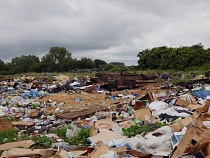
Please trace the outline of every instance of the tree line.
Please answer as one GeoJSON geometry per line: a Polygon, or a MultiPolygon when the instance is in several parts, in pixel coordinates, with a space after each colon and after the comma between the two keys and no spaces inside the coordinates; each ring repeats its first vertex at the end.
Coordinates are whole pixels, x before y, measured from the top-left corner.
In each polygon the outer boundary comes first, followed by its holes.
{"type": "Polygon", "coordinates": [[[93,60],[84,56],[80,59],[73,59],[71,53],[66,48],[62,47],[51,47],[48,53],[43,56],[40,61],[38,56],[32,55],[27,56],[23,55],[19,57],[12,58],[11,62],[4,63],[4,61],[0,59],[0,74],[4,75],[13,74],[32,72],[69,72],[73,70],[96,69],[108,71],[113,72],[124,72],[138,70],[171,70],[180,70],[184,71],[199,70],[210,70],[210,48],[204,49],[204,46],[200,43],[195,45],[189,46],[182,46],[175,48],[165,46],[159,47],[155,47],[151,49],[146,49],[142,51],[137,54],[138,60],[138,66],[127,68],[124,63],[119,62],[115,62],[107,63],[104,60],[98,59],[93,60]]]}
{"type": "Polygon", "coordinates": [[[143,70],[148,69],[152,69],[167,70],[171,69],[176,70],[206,70],[210,69],[210,48],[204,50],[204,46],[200,43],[194,45],[190,46],[181,46],[177,48],[174,48],[165,46],[159,47],[155,47],[151,49],[146,49],[142,51],[137,54],[137,57],[139,57],[138,63],[138,67],[143,70]]]}
{"type": "Polygon", "coordinates": [[[6,75],[10,74],[14,74],[32,72],[39,72],[37,73],[44,72],[68,72],[73,70],[90,69],[95,69],[93,68],[104,70],[113,69],[117,64],[126,66],[124,65],[126,64],[122,63],[115,62],[107,64],[104,60],[98,59],[92,60],[92,59],[85,57],[80,58],[82,59],[73,59],[72,56],[71,52],[69,52],[66,48],[62,47],[51,47],[48,53],[41,58],[41,61],[38,56],[33,55],[29,55],[27,56],[23,55],[19,57],[12,58],[11,62],[4,63],[4,61],[0,59],[0,74],[6,75]]]}

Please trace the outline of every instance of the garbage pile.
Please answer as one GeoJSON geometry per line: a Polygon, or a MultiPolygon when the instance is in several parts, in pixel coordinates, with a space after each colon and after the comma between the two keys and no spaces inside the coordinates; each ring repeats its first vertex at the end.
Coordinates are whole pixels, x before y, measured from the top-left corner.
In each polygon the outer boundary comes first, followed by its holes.
{"type": "Polygon", "coordinates": [[[58,76],[56,80],[40,80],[30,78],[26,82],[21,79],[7,80],[0,82],[0,150],[3,157],[46,157],[59,158],[63,157],[67,158],[74,157],[101,158],[144,157],[170,157],[174,158],[189,157],[210,157],[210,107],[210,85],[206,82],[198,82],[188,83],[188,88],[182,84],[178,85],[169,85],[168,83],[152,82],[135,89],[125,89],[121,91],[111,92],[92,82],[87,76],[85,79],[74,79],[70,80],[68,76],[58,76]]]}
{"type": "Polygon", "coordinates": [[[152,74],[146,75],[146,74],[128,73],[124,72],[118,73],[112,73],[104,72],[102,73],[96,73],[96,78],[92,78],[91,80],[93,83],[96,82],[100,84],[102,89],[103,88],[106,89],[110,91],[113,91],[127,89],[131,89],[143,86],[144,85],[152,83],[158,83],[159,81],[154,79],[157,79],[158,75],[152,74]]]}

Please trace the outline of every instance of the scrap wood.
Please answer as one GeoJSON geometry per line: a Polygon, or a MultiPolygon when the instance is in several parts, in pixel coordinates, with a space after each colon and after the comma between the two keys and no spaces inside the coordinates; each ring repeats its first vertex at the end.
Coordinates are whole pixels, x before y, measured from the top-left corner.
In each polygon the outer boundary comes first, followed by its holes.
{"type": "Polygon", "coordinates": [[[130,89],[143,86],[147,84],[154,83],[158,83],[159,81],[153,79],[157,79],[157,75],[152,74],[148,75],[143,74],[129,73],[124,72],[118,73],[109,73],[103,72],[105,73],[96,73],[96,79],[92,80],[92,82],[96,82],[105,83],[101,86],[104,88],[110,90],[111,90],[130,89]]]}

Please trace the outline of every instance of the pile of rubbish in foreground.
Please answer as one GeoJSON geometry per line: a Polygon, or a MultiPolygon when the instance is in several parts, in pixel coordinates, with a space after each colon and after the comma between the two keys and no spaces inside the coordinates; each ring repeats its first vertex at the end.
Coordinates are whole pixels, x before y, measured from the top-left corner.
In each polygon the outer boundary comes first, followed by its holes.
{"type": "MultiPolygon", "coordinates": [[[[210,87],[208,78],[201,81],[191,82],[174,86],[168,83],[156,81],[151,81],[141,80],[141,87],[133,89],[125,89],[121,91],[112,92],[100,87],[102,83],[94,83],[87,77],[82,80],[76,79],[70,80],[68,76],[59,76],[54,80],[46,79],[41,81],[31,77],[14,79],[1,77],[0,88],[0,145],[1,157],[14,158],[14,157],[71,158],[75,157],[88,158],[117,158],[140,157],[144,158],[155,157],[170,157],[174,158],[189,157],[210,157],[210,87]]],[[[131,82],[132,75],[121,74],[121,80],[111,80],[108,76],[103,78],[103,86],[111,88],[122,88],[121,82],[134,85],[134,80],[131,82]]]]}

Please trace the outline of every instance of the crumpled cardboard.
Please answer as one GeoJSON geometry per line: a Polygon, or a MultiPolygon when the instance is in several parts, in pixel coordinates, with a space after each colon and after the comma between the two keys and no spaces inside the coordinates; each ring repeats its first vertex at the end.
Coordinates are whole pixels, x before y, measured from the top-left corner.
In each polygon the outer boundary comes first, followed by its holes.
{"type": "Polygon", "coordinates": [[[98,134],[88,138],[91,142],[96,143],[99,141],[105,141],[107,142],[112,140],[113,139],[121,139],[123,136],[118,132],[107,130],[109,131],[105,131],[98,133],[98,134]]]}
{"type": "Polygon", "coordinates": [[[21,157],[25,157],[40,156],[40,158],[47,158],[51,157],[53,153],[53,149],[33,149],[35,150],[30,149],[14,148],[8,151],[4,151],[1,157],[2,158],[10,158],[21,157]]]}
{"type": "Polygon", "coordinates": [[[135,104],[133,108],[135,110],[137,110],[145,108],[147,105],[147,104],[157,100],[157,98],[155,94],[153,93],[147,93],[144,97],[139,100],[136,100],[135,104]]]}
{"type": "Polygon", "coordinates": [[[142,109],[140,110],[134,111],[134,117],[137,119],[141,119],[143,122],[145,119],[145,115],[147,115],[151,116],[152,114],[149,108],[144,108],[146,109],[142,109]]]}
{"type": "Polygon", "coordinates": [[[61,158],[65,157],[68,153],[68,152],[62,149],[60,151],[56,152],[56,155],[55,153],[54,158],[61,158]]]}
{"type": "Polygon", "coordinates": [[[189,153],[194,145],[199,144],[200,141],[205,139],[210,138],[210,134],[207,130],[199,128],[199,127],[194,126],[190,126],[178,145],[176,150],[175,151],[172,156],[172,158],[176,158],[178,156],[183,155],[189,153]]]}
{"type": "Polygon", "coordinates": [[[183,107],[187,108],[192,111],[196,110],[197,111],[202,111],[202,110],[204,107],[204,105],[192,103],[188,101],[186,101],[182,99],[179,98],[177,99],[175,104],[178,105],[182,106],[183,107]]]}
{"type": "Polygon", "coordinates": [[[98,147],[94,149],[94,151],[87,157],[90,158],[98,158],[102,155],[105,154],[110,150],[111,150],[120,155],[125,151],[127,151],[127,146],[125,146],[119,147],[114,149],[110,148],[104,144],[102,143],[100,143],[98,147]]]}
{"type": "Polygon", "coordinates": [[[128,128],[133,125],[135,125],[135,123],[133,121],[129,120],[130,121],[126,121],[118,123],[118,124],[120,127],[121,128],[128,128]]]}
{"type": "Polygon", "coordinates": [[[195,154],[196,153],[200,153],[198,154],[204,156],[202,157],[210,156],[210,138],[207,138],[203,139],[197,142],[197,144],[192,146],[193,147],[190,147],[189,153],[195,154]]]}
{"type": "Polygon", "coordinates": [[[193,101],[193,104],[196,100],[191,94],[188,94],[189,97],[192,103],[193,101]]]}
{"type": "Polygon", "coordinates": [[[205,113],[201,115],[200,118],[202,121],[210,121],[210,114],[205,113]]]}
{"type": "Polygon", "coordinates": [[[195,122],[198,117],[199,119],[200,113],[194,113],[194,114],[177,122],[169,126],[174,132],[180,132],[182,128],[187,126],[192,123],[193,123],[194,120],[195,122]]]}
{"type": "Polygon", "coordinates": [[[93,121],[95,122],[91,122],[90,125],[90,136],[93,136],[98,134],[99,130],[100,129],[96,128],[95,123],[97,122],[93,121]]]}
{"type": "Polygon", "coordinates": [[[207,98],[206,103],[203,108],[202,111],[203,112],[207,112],[209,108],[210,104],[210,99],[208,99],[207,98]]]}
{"type": "Polygon", "coordinates": [[[148,100],[149,104],[150,103],[157,100],[156,94],[152,93],[148,93],[142,98],[140,99],[143,100],[148,100]]]}
{"type": "Polygon", "coordinates": [[[147,100],[136,100],[136,101],[133,108],[135,110],[137,110],[145,108],[148,102],[147,100]]]}
{"type": "Polygon", "coordinates": [[[30,147],[30,146],[35,144],[36,143],[32,140],[23,140],[25,141],[21,141],[15,142],[7,143],[0,145],[0,150],[6,150],[11,149],[17,147],[26,147],[26,148],[30,147]]]}

